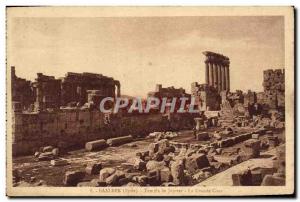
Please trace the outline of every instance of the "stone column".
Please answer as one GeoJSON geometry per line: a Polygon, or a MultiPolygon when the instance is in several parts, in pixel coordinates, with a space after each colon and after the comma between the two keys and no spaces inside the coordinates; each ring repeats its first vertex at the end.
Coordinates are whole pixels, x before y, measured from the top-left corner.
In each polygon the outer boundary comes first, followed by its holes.
{"type": "Polygon", "coordinates": [[[209,66],[209,85],[212,86],[213,86],[214,81],[213,72],[213,65],[210,61],[209,66]]]}
{"type": "Polygon", "coordinates": [[[226,77],[226,90],[229,91],[230,91],[230,79],[229,74],[230,76],[229,71],[229,66],[227,65],[226,64],[225,69],[226,75],[225,73],[226,77]]]}
{"type": "Polygon", "coordinates": [[[217,90],[218,84],[218,75],[217,68],[218,68],[216,63],[214,63],[213,66],[213,75],[214,81],[213,85],[217,90]]]}
{"type": "Polygon", "coordinates": [[[225,75],[225,72],[223,64],[221,67],[221,91],[225,89],[225,77],[224,79],[225,75]]]}
{"type": "Polygon", "coordinates": [[[209,63],[207,62],[205,62],[205,76],[206,84],[210,85],[209,84],[209,63]]]}
{"type": "Polygon", "coordinates": [[[222,81],[221,72],[221,67],[222,67],[219,63],[218,66],[218,70],[217,68],[218,74],[218,92],[220,92],[222,88],[221,85],[222,81]]]}
{"type": "Polygon", "coordinates": [[[42,89],[42,85],[38,82],[36,88],[36,101],[35,105],[36,111],[40,111],[43,110],[43,93],[41,87],[42,89]]]}

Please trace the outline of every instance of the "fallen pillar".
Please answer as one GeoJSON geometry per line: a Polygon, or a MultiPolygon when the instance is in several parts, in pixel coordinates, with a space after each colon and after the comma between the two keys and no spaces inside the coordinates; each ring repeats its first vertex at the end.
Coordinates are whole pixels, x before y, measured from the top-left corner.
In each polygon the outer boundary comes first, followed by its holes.
{"type": "Polygon", "coordinates": [[[127,143],[133,141],[133,137],[130,135],[128,136],[126,136],[114,138],[109,139],[106,141],[109,146],[116,146],[127,143]]]}
{"type": "Polygon", "coordinates": [[[104,139],[100,139],[102,140],[99,140],[88,142],[85,144],[85,149],[88,151],[93,151],[100,150],[108,146],[107,145],[107,144],[105,140],[104,139]]]}

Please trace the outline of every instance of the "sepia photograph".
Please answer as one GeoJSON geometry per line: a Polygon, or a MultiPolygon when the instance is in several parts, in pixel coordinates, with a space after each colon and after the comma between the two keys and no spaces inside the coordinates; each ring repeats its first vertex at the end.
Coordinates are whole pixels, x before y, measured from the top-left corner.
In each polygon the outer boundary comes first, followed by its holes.
{"type": "Polygon", "coordinates": [[[102,7],[6,7],[6,47],[6,92],[7,196],[236,196],[289,195],[294,193],[294,48],[294,7],[102,7]]]}

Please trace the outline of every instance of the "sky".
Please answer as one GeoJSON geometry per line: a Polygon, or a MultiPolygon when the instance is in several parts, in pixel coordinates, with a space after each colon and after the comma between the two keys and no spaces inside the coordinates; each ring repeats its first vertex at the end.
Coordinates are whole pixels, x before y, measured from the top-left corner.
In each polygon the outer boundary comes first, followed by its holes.
{"type": "Polygon", "coordinates": [[[15,66],[17,76],[31,80],[35,79],[38,72],[57,77],[62,77],[67,72],[89,72],[98,73],[112,77],[121,82],[121,94],[145,97],[149,91],[154,91],[156,84],[161,84],[165,87],[172,86],[178,88],[182,87],[190,92],[192,82],[205,83],[205,74],[204,51],[211,51],[223,54],[230,58],[230,81],[231,91],[235,91],[236,89],[262,91],[263,70],[271,68],[284,68],[284,18],[279,16],[223,17],[210,17],[197,16],[193,17],[124,17],[66,18],[19,18],[14,18],[11,22],[9,31],[7,35],[7,44],[9,48],[7,63],[8,67],[15,66]]]}

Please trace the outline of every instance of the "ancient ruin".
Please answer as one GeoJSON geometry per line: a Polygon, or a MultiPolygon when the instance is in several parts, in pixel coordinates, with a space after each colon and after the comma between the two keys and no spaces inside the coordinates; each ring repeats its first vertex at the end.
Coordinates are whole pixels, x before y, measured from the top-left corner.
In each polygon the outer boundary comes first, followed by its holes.
{"type": "Polygon", "coordinates": [[[122,111],[115,113],[102,113],[97,107],[104,97],[121,97],[120,82],[110,77],[92,73],[67,73],[65,77],[58,79],[38,73],[35,81],[31,82],[16,76],[14,67],[11,68],[12,78],[12,121],[14,177],[14,186],[67,186],[90,187],[121,186],[209,186],[215,183],[231,186],[251,186],[255,185],[272,186],[285,184],[285,158],[284,149],[285,145],[284,88],[284,70],[267,70],[262,73],[264,92],[240,91],[230,92],[230,83],[229,58],[220,54],[205,51],[205,83],[201,84],[194,81],[191,85],[191,95],[182,88],[169,87],[164,88],[158,83],[154,92],[149,92],[147,96],[170,101],[174,98],[187,98],[185,107],[189,107],[195,98],[195,105],[199,109],[198,113],[178,112],[179,106],[175,103],[177,110],[173,113],[169,110],[160,111],[153,109],[147,113],[126,113],[122,111]]]}

